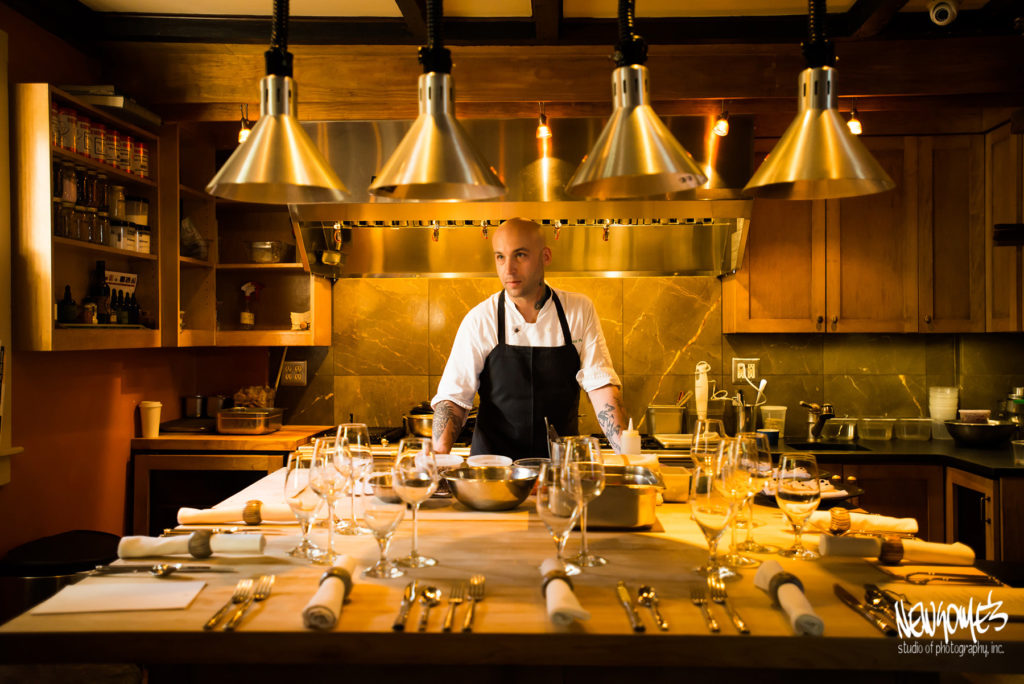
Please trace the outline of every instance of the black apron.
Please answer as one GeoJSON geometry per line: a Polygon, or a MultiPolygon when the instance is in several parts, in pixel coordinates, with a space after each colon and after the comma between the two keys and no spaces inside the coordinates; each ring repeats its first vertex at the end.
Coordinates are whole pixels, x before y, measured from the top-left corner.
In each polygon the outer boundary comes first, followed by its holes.
{"type": "Polygon", "coordinates": [[[551,293],[564,338],[564,345],[556,347],[532,347],[506,344],[505,317],[505,292],[499,295],[497,310],[497,345],[487,357],[479,377],[480,402],[471,448],[471,454],[498,454],[513,458],[548,457],[544,420],[545,416],[560,436],[578,434],[578,410],[580,389],[575,377],[581,366],[579,355],[572,343],[570,331],[559,299],[552,289],[551,293]]]}

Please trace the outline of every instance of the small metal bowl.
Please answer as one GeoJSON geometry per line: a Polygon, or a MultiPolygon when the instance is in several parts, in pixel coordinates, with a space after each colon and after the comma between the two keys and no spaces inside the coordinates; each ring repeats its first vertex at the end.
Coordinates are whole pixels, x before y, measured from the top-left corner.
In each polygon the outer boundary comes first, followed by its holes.
{"type": "Polygon", "coordinates": [[[518,507],[528,496],[538,475],[537,469],[514,466],[496,467],[464,467],[443,471],[442,476],[458,501],[470,508],[483,511],[509,510],[518,507]]]}
{"type": "Polygon", "coordinates": [[[432,437],[433,419],[433,413],[429,414],[408,414],[404,416],[404,426],[407,433],[415,436],[432,437]]]}
{"type": "Polygon", "coordinates": [[[945,424],[950,434],[959,447],[993,448],[1005,446],[1017,428],[1016,424],[1010,421],[999,421],[991,420],[985,423],[971,423],[953,420],[946,420],[945,424]]]}

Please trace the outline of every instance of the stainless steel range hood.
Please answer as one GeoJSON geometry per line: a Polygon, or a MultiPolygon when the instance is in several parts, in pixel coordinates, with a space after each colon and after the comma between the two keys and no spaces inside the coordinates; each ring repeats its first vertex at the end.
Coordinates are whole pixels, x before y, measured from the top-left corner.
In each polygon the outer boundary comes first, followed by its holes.
{"type": "Polygon", "coordinates": [[[565,194],[563,186],[602,128],[603,118],[550,119],[551,139],[537,139],[537,119],[469,120],[462,122],[486,158],[492,161],[509,191],[502,201],[445,203],[396,202],[370,196],[365,189],[411,123],[407,121],[349,122],[316,122],[303,125],[353,195],[353,203],[294,206],[290,208],[301,256],[309,271],[329,278],[408,276],[445,277],[492,275],[494,266],[488,235],[502,220],[522,215],[547,225],[554,256],[549,273],[561,275],[721,275],[738,269],[743,257],[752,203],[740,194],[752,171],[753,129],[751,117],[731,117],[731,133],[723,139],[711,134],[714,117],[667,117],[663,121],[686,148],[692,151],[711,180],[696,190],[638,200],[606,201],[573,201],[565,194]]]}

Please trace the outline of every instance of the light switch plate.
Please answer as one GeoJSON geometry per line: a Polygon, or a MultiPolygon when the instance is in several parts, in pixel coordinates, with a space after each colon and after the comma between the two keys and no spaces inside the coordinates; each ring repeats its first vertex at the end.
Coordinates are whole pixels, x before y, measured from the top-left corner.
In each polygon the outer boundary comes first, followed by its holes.
{"type": "Polygon", "coordinates": [[[760,358],[732,358],[732,384],[746,385],[745,377],[755,383],[759,378],[760,358]]]}
{"type": "Polygon", "coordinates": [[[307,363],[304,359],[300,361],[285,361],[281,377],[281,385],[286,386],[307,386],[307,363]]]}

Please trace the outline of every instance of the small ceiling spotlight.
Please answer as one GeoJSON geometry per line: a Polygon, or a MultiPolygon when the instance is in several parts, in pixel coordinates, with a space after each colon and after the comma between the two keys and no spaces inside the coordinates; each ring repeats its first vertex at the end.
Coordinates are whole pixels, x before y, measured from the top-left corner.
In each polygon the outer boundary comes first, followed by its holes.
{"type": "Polygon", "coordinates": [[[540,105],[540,110],[538,124],[536,132],[536,137],[539,139],[550,139],[552,135],[544,109],[543,101],[540,105]]]}
{"type": "Polygon", "coordinates": [[[723,110],[717,117],[713,127],[713,133],[720,137],[724,137],[728,135],[729,131],[729,116],[728,112],[724,110],[724,102],[723,105],[723,110]]]}
{"type": "Polygon", "coordinates": [[[862,123],[857,116],[857,111],[855,108],[851,110],[850,117],[847,122],[847,125],[851,133],[855,135],[861,135],[863,131],[862,123]]]}
{"type": "Polygon", "coordinates": [[[247,119],[247,112],[248,108],[247,104],[240,105],[241,114],[240,129],[238,135],[238,143],[240,144],[245,143],[248,139],[255,122],[247,119]]]}

